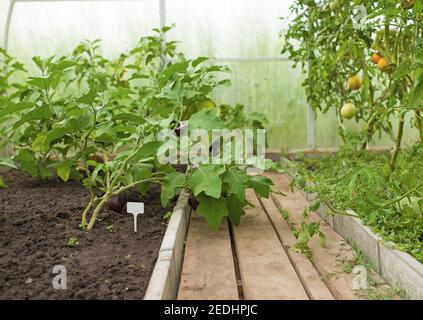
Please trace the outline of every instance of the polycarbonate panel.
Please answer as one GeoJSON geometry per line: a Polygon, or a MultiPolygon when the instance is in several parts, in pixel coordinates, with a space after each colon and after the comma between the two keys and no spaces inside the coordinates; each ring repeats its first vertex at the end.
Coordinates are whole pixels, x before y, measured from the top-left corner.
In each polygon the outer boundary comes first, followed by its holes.
{"type": "Polygon", "coordinates": [[[227,76],[232,82],[230,89],[226,88],[222,88],[217,91],[215,98],[218,103],[227,103],[231,104],[240,103],[245,105],[245,110],[249,112],[261,112],[265,114],[270,122],[267,134],[270,148],[280,149],[283,148],[306,148],[306,142],[307,125],[306,116],[306,101],[303,89],[301,85],[303,75],[299,71],[291,68],[291,63],[283,61],[277,61],[273,62],[264,62],[232,63],[228,64],[233,72],[227,76]]]}
{"type": "Polygon", "coordinates": [[[280,57],[280,52],[282,44],[279,34],[284,25],[280,17],[287,15],[291,0],[166,0],[167,23],[176,23],[177,28],[171,33],[171,38],[182,41],[181,46],[188,56],[205,55],[220,58],[280,57]]]}
{"type": "Polygon", "coordinates": [[[4,47],[4,34],[6,26],[7,15],[9,6],[9,1],[7,0],[0,0],[0,47],[4,47]]]}
{"type": "MultiPolygon", "coordinates": [[[[323,148],[339,147],[341,143],[341,140],[338,134],[338,120],[334,110],[332,110],[325,114],[318,113],[316,121],[316,146],[323,148]]],[[[418,139],[418,133],[413,124],[414,119],[412,113],[409,113],[406,117],[403,140],[403,147],[412,146],[418,139]]],[[[374,137],[374,142],[370,145],[373,146],[391,148],[394,144],[394,143],[389,135],[384,133],[380,135],[377,133],[374,137]]],[[[356,122],[355,120],[347,120],[343,122],[346,129],[357,132],[365,130],[365,122],[363,121],[356,122]]],[[[397,117],[392,117],[393,129],[395,135],[398,125],[398,121],[397,117]]]]}
{"type": "Polygon", "coordinates": [[[98,38],[103,40],[104,55],[113,55],[134,45],[140,37],[151,33],[151,29],[159,26],[159,0],[128,1],[122,0],[120,1],[99,1],[21,2],[16,3],[10,30],[9,51],[20,58],[25,60],[34,55],[49,56],[49,55],[66,53],[73,49],[82,39],[94,40],[98,38]]]}

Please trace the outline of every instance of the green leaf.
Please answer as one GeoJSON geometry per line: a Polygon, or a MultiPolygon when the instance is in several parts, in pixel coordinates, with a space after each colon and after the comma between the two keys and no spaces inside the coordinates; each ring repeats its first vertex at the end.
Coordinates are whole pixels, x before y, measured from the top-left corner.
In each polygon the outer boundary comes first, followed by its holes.
{"type": "Polygon", "coordinates": [[[155,156],[158,149],[162,143],[163,142],[157,141],[151,141],[142,145],[140,149],[138,151],[136,157],[143,159],[150,157],[155,156]]]}
{"type": "Polygon", "coordinates": [[[69,178],[72,166],[73,166],[74,162],[71,160],[66,160],[61,162],[56,166],[57,174],[63,181],[67,182],[69,178]]]}
{"type": "Polygon", "coordinates": [[[17,163],[22,171],[30,173],[33,177],[38,175],[38,168],[35,156],[33,151],[26,149],[21,149],[17,155],[13,158],[14,162],[17,163]]]}
{"type": "Polygon", "coordinates": [[[228,185],[227,193],[236,195],[236,196],[242,204],[245,202],[245,191],[247,187],[248,177],[245,171],[240,170],[236,168],[232,168],[223,174],[222,179],[223,183],[228,185]]]}
{"type": "Polygon", "coordinates": [[[15,164],[11,158],[2,158],[4,159],[0,159],[0,166],[4,166],[9,167],[14,169],[18,169],[17,168],[15,164]]]}
{"type": "Polygon", "coordinates": [[[202,193],[196,197],[199,202],[199,206],[198,206],[196,211],[198,215],[204,217],[210,227],[214,230],[219,229],[221,222],[222,218],[228,215],[228,210],[225,199],[222,197],[217,199],[206,195],[202,193]]]}
{"type": "Polygon", "coordinates": [[[92,104],[97,96],[97,93],[98,91],[96,87],[91,87],[89,91],[85,94],[77,99],[76,101],[80,103],[89,105],[92,104]]]}
{"type": "Polygon", "coordinates": [[[137,115],[133,113],[119,113],[121,114],[114,115],[112,119],[115,121],[117,120],[130,121],[140,125],[145,123],[146,121],[144,117],[137,115]]]}
{"type": "Polygon", "coordinates": [[[160,81],[160,85],[162,86],[168,81],[171,76],[179,72],[185,72],[187,69],[189,65],[189,62],[187,61],[182,61],[184,62],[175,63],[171,65],[164,70],[161,76],[160,81]]]}
{"type": "Polygon", "coordinates": [[[30,77],[27,83],[40,89],[45,90],[45,89],[50,87],[51,81],[52,80],[50,77],[46,78],[38,77],[30,77]]]}
{"type": "Polygon", "coordinates": [[[228,216],[231,222],[235,225],[239,225],[241,217],[241,216],[245,215],[245,212],[243,208],[244,206],[244,202],[241,202],[236,195],[229,195],[226,199],[226,203],[228,210],[228,216]]]}
{"type": "Polygon", "coordinates": [[[192,115],[189,121],[189,130],[198,129],[198,128],[206,130],[219,129],[224,129],[225,125],[223,121],[217,116],[218,112],[217,108],[213,108],[215,109],[202,110],[192,115]]]}
{"type": "Polygon", "coordinates": [[[210,59],[207,57],[199,57],[197,58],[193,60],[192,60],[191,64],[193,68],[197,67],[200,64],[210,59]]]}
{"type": "Polygon", "coordinates": [[[253,188],[256,193],[265,198],[268,198],[270,194],[271,190],[271,185],[273,185],[272,181],[268,178],[263,176],[252,176],[254,177],[249,177],[249,179],[248,183],[251,188],[253,188]]]}
{"type": "Polygon", "coordinates": [[[412,91],[410,93],[410,103],[412,107],[416,107],[422,102],[423,96],[423,74],[422,74],[419,79],[412,91]]]}
{"type": "Polygon", "coordinates": [[[167,207],[169,203],[170,199],[171,200],[180,193],[181,189],[185,186],[186,178],[185,174],[184,174],[180,172],[170,172],[172,173],[167,174],[164,179],[161,188],[161,193],[160,197],[161,203],[163,207],[167,207]]]}
{"type": "Polygon", "coordinates": [[[203,192],[207,195],[214,198],[220,198],[222,189],[222,181],[219,176],[224,169],[220,166],[207,164],[209,165],[202,165],[194,171],[189,181],[189,185],[192,189],[194,195],[196,196],[203,192]]]}
{"type": "Polygon", "coordinates": [[[24,110],[32,107],[34,103],[30,103],[24,102],[22,103],[11,103],[7,104],[5,108],[1,109],[0,110],[0,118],[10,114],[24,110]]]}
{"type": "Polygon", "coordinates": [[[35,120],[50,119],[53,114],[52,113],[50,109],[47,105],[44,105],[40,107],[36,107],[32,110],[25,114],[20,117],[19,121],[18,121],[14,124],[13,128],[16,129],[23,124],[29,121],[35,120]]]}

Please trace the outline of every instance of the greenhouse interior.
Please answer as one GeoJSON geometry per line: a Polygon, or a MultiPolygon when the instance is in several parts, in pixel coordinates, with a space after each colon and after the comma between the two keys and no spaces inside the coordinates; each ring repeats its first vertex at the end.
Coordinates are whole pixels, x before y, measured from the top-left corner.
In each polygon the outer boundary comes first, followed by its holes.
{"type": "Polygon", "coordinates": [[[423,300],[423,0],[50,0],[0,0],[0,300],[140,300],[146,307],[151,300],[173,301],[149,306],[163,316],[200,318],[208,314],[261,319],[271,317],[261,304],[266,300],[423,300]],[[211,309],[201,310],[201,301],[245,301],[221,305],[207,304],[211,309]]]}

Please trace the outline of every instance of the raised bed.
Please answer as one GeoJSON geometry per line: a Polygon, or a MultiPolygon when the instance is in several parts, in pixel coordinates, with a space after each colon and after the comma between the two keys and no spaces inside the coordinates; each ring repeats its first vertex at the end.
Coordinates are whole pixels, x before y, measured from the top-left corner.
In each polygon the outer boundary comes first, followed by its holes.
{"type": "Polygon", "coordinates": [[[176,299],[177,295],[183,260],[184,250],[184,245],[190,217],[191,209],[188,203],[189,194],[185,191],[182,191],[178,199],[178,201],[174,209],[161,245],[157,261],[144,298],[146,300],[171,300],[176,299]]]}
{"type": "MultiPolygon", "coordinates": [[[[40,181],[20,172],[9,171],[3,174],[9,188],[0,190],[0,299],[143,299],[149,285],[149,291],[156,278],[157,273],[168,254],[170,267],[176,266],[174,262],[182,259],[181,252],[174,247],[175,241],[184,238],[182,223],[187,221],[187,212],[186,198],[182,195],[174,208],[173,215],[167,228],[162,216],[169,210],[161,207],[158,187],[153,187],[142,199],[138,199],[136,194],[131,195],[133,201],[143,201],[145,205],[145,213],[138,217],[138,233],[134,233],[132,216],[126,212],[118,213],[105,208],[92,231],[86,232],[78,229],[82,210],[87,200],[87,192],[79,183],[73,182],[64,183],[57,179],[40,181]],[[63,265],[67,270],[67,290],[58,290],[53,288],[52,281],[54,277],[53,270],[54,265],[63,265]],[[71,238],[75,239],[70,243],[71,238]]],[[[166,288],[171,288],[171,276],[166,279],[166,288]]],[[[161,297],[170,297],[164,293],[161,297]]],[[[183,245],[183,240],[177,243],[183,245]]],[[[166,294],[172,290],[166,289],[166,294]]]]}
{"type": "MultiPolygon", "coordinates": [[[[327,215],[329,209],[323,202],[316,213],[327,221],[336,232],[346,239],[351,241],[356,244],[365,255],[371,260],[376,271],[393,287],[399,287],[403,289],[411,299],[423,300],[423,264],[407,253],[394,249],[393,246],[386,243],[368,227],[364,225],[357,213],[352,210],[347,210],[347,215],[327,215]]],[[[307,200],[312,201],[319,197],[317,193],[305,193],[307,200]]]]}

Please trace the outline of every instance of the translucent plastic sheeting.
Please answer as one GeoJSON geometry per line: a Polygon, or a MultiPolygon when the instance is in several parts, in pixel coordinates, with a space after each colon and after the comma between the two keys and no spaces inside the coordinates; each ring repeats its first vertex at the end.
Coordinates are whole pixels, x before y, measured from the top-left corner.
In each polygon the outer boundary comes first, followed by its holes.
{"type": "Polygon", "coordinates": [[[222,88],[217,91],[215,98],[218,103],[228,103],[233,105],[237,103],[243,104],[248,112],[261,112],[265,114],[269,120],[268,133],[269,148],[305,148],[307,144],[306,98],[301,84],[303,76],[300,71],[291,67],[291,63],[286,61],[273,61],[271,62],[250,62],[246,63],[238,62],[227,63],[232,70],[232,73],[226,76],[232,81],[231,89],[226,88],[222,88]]]}
{"type": "MultiPolygon", "coordinates": [[[[316,145],[321,148],[326,148],[339,147],[341,143],[341,140],[338,134],[338,120],[334,108],[325,114],[317,113],[316,124],[316,145]]],[[[403,141],[403,147],[412,146],[418,139],[418,133],[413,123],[414,119],[411,112],[406,118],[403,141]]],[[[374,140],[371,144],[371,146],[384,147],[388,148],[392,147],[394,143],[392,139],[388,134],[384,133],[380,135],[377,132],[374,136],[374,140]]],[[[365,122],[363,121],[348,120],[344,122],[345,129],[357,132],[365,130],[365,122]]],[[[393,132],[395,135],[398,125],[398,121],[396,117],[392,117],[393,132]]]]}
{"type": "Polygon", "coordinates": [[[204,55],[220,58],[229,58],[280,57],[281,43],[279,33],[286,24],[279,18],[287,15],[292,0],[173,0],[166,0],[167,23],[176,23],[177,28],[171,33],[171,38],[182,41],[181,46],[186,53],[191,56],[204,55]]]}
{"type": "Polygon", "coordinates": [[[151,33],[151,29],[159,26],[160,22],[159,15],[159,0],[129,1],[121,0],[119,1],[89,1],[29,2],[16,2],[10,27],[9,46],[9,52],[25,62],[29,62],[30,58],[35,55],[46,56],[70,52],[82,39],[102,39],[105,55],[114,55],[134,45],[140,37],[151,33]]]}

